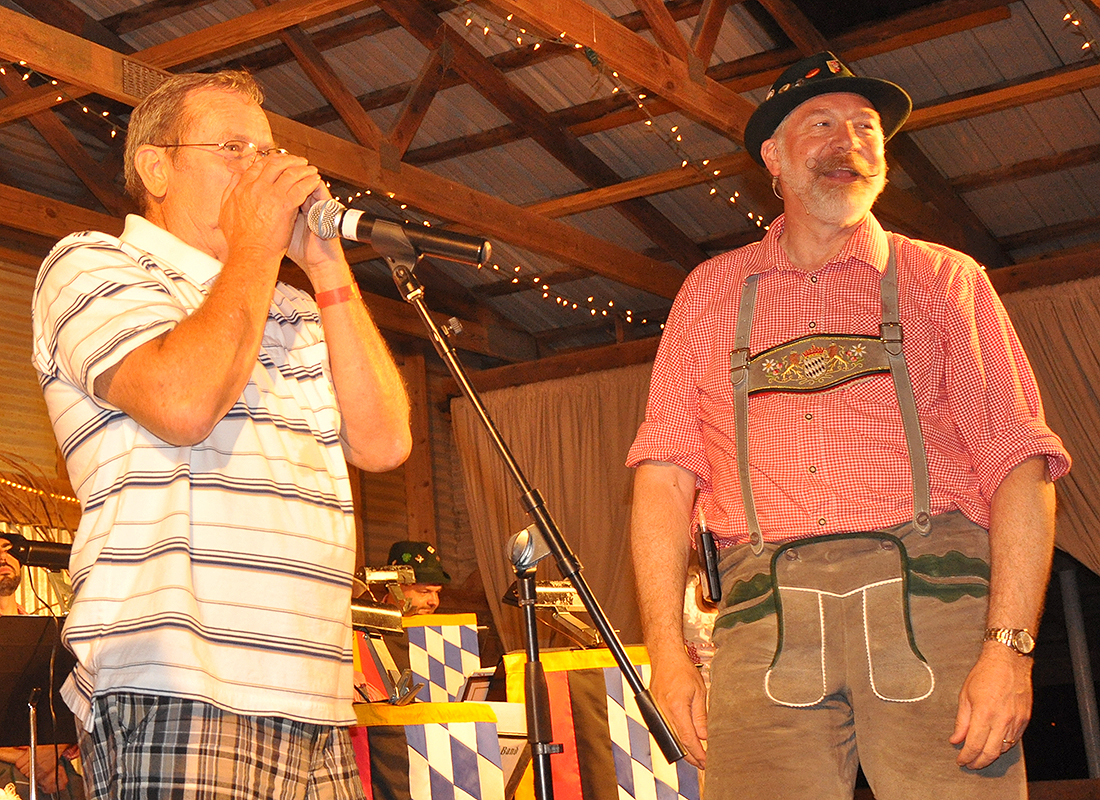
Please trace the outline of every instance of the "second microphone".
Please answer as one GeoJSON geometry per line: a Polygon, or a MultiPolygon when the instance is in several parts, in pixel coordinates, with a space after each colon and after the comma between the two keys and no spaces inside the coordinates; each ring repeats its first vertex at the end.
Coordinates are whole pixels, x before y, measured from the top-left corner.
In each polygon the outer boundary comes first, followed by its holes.
{"type": "Polygon", "coordinates": [[[333,198],[314,203],[307,216],[307,223],[311,231],[322,238],[329,239],[336,237],[369,244],[375,222],[380,221],[400,226],[409,243],[419,255],[428,255],[476,266],[483,266],[491,257],[491,244],[484,239],[464,234],[439,230],[410,223],[401,223],[367,217],[362,211],[347,208],[333,198]]]}

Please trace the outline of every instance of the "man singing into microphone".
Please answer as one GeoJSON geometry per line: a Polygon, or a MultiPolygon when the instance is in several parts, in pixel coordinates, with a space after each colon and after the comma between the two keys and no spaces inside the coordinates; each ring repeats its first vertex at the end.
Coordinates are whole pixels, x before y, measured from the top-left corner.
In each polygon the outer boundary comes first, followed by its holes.
{"type": "Polygon", "coordinates": [[[74,601],[63,636],[79,662],[62,691],[81,723],[81,748],[89,797],[216,796],[220,798],[363,797],[345,726],[352,722],[350,596],[355,547],[352,499],[345,460],[367,471],[391,470],[405,459],[411,446],[406,392],[386,347],[362,303],[339,245],[309,233],[303,211],[329,196],[314,166],[277,148],[263,110],[261,90],[246,73],[173,76],[133,111],[126,144],[126,188],[142,206],[143,216],[129,215],[121,238],[86,231],[61,240],[43,263],[34,298],[35,361],[54,428],[83,511],[72,554],[74,601]],[[284,254],[303,267],[317,299],[276,281],[284,254]]]}

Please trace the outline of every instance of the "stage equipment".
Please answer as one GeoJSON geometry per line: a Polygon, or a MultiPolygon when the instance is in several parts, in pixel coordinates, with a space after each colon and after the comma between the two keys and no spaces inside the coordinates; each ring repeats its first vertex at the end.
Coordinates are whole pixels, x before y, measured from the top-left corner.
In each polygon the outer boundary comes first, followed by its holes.
{"type": "MultiPolygon", "coordinates": [[[[577,592],[569,582],[563,581],[537,581],[536,586],[536,595],[534,605],[538,621],[553,630],[562,634],[582,648],[592,648],[601,647],[603,643],[598,630],[573,615],[577,612],[584,612],[585,608],[577,592]]],[[[519,607],[518,582],[514,582],[502,598],[503,603],[519,607]]]]}
{"type": "Polygon", "coordinates": [[[527,727],[534,762],[535,788],[537,800],[551,800],[553,793],[548,757],[556,750],[550,742],[550,725],[545,677],[539,663],[534,608],[537,596],[534,578],[535,566],[522,551],[530,550],[533,557],[540,549],[553,554],[560,573],[573,585],[633,692],[646,724],[670,764],[685,755],[669,724],[645,687],[641,677],[630,662],[622,644],[581,573],[582,568],[547,509],[540,493],[530,485],[472,385],[447,336],[433,319],[425,303],[424,289],[413,272],[416,262],[428,251],[419,249],[402,227],[391,223],[381,227],[377,222],[372,230],[371,244],[386,262],[402,297],[415,308],[429,334],[429,338],[463,393],[471,403],[520,494],[521,503],[535,522],[524,533],[537,529],[538,537],[529,535],[521,542],[522,533],[513,540],[513,563],[519,582],[520,606],[525,609],[526,649],[528,658],[527,727]]]}
{"type": "Polygon", "coordinates": [[[310,230],[321,238],[330,239],[337,237],[363,243],[373,243],[378,236],[404,237],[419,257],[427,255],[480,267],[491,258],[491,246],[489,242],[481,238],[425,226],[366,217],[362,211],[347,208],[333,198],[315,203],[308,212],[307,221],[310,230]]]}
{"type": "Polygon", "coordinates": [[[52,542],[26,538],[20,534],[10,533],[0,533],[0,537],[7,538],[11,543],[10,554],[25,567],[35,567],[42,568],[52,571],[57,571],[68,568],[72,545],[68,543],[52,542]]]}
{"type": "MultiPolygon", "coordinates": [[[[0,660],[0,746],[9,747],[36,746],[53,744],[68,745],[77,740],[73,715],[59,695],[60,684],[75,664],[75,658],[61,645],[59,633],[65,618],[0,615],[0,640],[4,643],[3,656],[0,660]],[[47,714],[39,714],[39,704],[49,709],[47,714]]],[[[37,761],[31,758],[29,769],[31,800],[37,800],[37,761]]]]}

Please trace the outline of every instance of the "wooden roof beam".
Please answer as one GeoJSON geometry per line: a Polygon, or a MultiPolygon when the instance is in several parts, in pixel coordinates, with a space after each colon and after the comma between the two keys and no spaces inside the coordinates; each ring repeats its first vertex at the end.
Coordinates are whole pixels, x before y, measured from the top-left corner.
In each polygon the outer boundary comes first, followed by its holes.
{"type": "MultiPolygon", "coordinates": [[[[376,148],[382,138],[381,131],[358,102],[353,94],[339,79],[335,72],[302,29],[296,25],[280,31],[279,37],[296,58],[300,67],[313,84],[337,111],[341,119],[359,143],[369,148],[376,148]]],[[[252,0],[257,9],[271,8],[276,0],[252,0]]]]}
{"type": "Polygon", "coordinates": [[[829,49],[828,42],[815,26],[792,0],[758,0],[804,57],[829,49]]]}
{"type": "MultiPolygon", "coordinates": [[[[702,87],[689,80],[686,64],[673,58],[579,0],[492,0],[495,4],[520,17],[534,27],[566,33],[568,38],[595,49],[606,63],[630,80],[651,87],[686,113],[726,133],[738,143],[742,143],[744,127],[755,106],[731,91],[709,79],[702,87]]],[[[939,238],[945,225],[959,228],[952,220],[937,216],[930,220],[927,208],[921,207],[919,215],[911,216],[917,209],[902,191],[886,191],[880,199],[879,206],[885,218],[904,219],[904,228],[926,238],[939,238]]]]}
{"type": "MultiPolygon", "coordinates": [[[[902,46],[907,46],[1009,17],[1004,0],[948,0],[935,6],[941,15],[949,15],[959,10],[961,17],[930,17],[926,8],[837,37],[832,45],[853,59],[862,58],[902,46]],[[993,5],[966,15],[965,9],[977,5],[993,5]]],[[[616,97],[599,99],[552,113],[561,121],[569,119],[568,125],[573,135],[582,136],[640,122],[647,116],[625,98],[616,97]]],[[[409,163],[426,164],[522,139],[523,131],[519,126],[509,124],[481,133],[458,138],[408,152],[406,159],[409,163]]],[[[788,51],[774,51],[782,57],[766,54],[770,60],[762,72],[760,59],[753,57],[716,66],[707,72],[717,80],[736,81],[735,90],[742,91],[766,85],[784,67],[797,60],[799,54],[792,48],[788,51]],[[745,65],[746,72],[730,70],[735,65],[745,65]]],[[[651,97],[646,100],[647,114],[657,116],[677,110],[675,105],[661,97],[651,97]]],[[[372,94],[373,102],[366,95],[360,98],[370,109],[385,105],[385,89],[372,94]]],[[[327,120],[311,114],[295,117],[305,124],[322,124],[327,120]]]]}
{"type": "Polygon", "coordinates": [[[657,43],[674,57],[687,62],[694,54],[683,37],[672,16],[662,0],[633,0],[634,4],[643,14],[657,43]]]}
{"type": "Polygon", "coordinates": [[[117,34],[127,33],[191,10],[211,4],[216,0],[151,0],[143,4],[105,18],[100,22],[103,26],[117,34]]]}
{"type": "Polygon", "coordinates": [[[472,290],[475,295],[482,298],[498,297],[528,291],[549,291],[545,288],[591,277],[592,273],[586,270],[576,269],[560,269],[538,275],[536,281],[533,277],[530,281],[525,278],[515,279],[511,281],[501,281],[477,286],[472,290]]]}
{"type": "Polygon", "coordinates": [[[527,205],[528,209],[552,218],[560,217],[605,207],[621,200],[652,195],[699,184],[711,179],[716,169],[724,175],[742,173],[756,167],[746,152],[740,151],[709,159],[705,170],[689,167],[673,169],[626,181],[610,186],[527,205]]]}
{"type": "Polygon", "coordinates": [[[117,33],[93,18],[69,0],[15,0],[18,4],[35,17],[63,30],[123,53],[132,53],[135,49],[119,37],[117,33]]]}
{"type": "MultiPolygon", "coordinates": [[[[262,9],[155,46],[144,49],[135,55],[141,65],[165,69],[201,61],[216,53],[241,46],[257,39],[269,37],[288,27],[313,21],[318,16],[352,8],[364,0],[283,0],[276,6],[262,9]]],[[[34,95],[0,102],[0,124],[53,106],[60,102],[57,98],[77,99],[87,92],[78,78],[55,87],[40,87],[34,95]]],[[[71,73],[68,69],[53,72],[41,70],[61,81],[61,75],[71,73]]],[[[110,99],[126,101],[122,96],[110,99]]],[[[107,60],[101,54],[97,60],[107,60]]]]}
{"type": "MultiPolygon", "coordinates": [[[[383,170],[378,153],[321,131],[315,130],[274,114],[268,114],[276,139],[318,166],[320,170],[334,178],[369,190],[388,192],[428,214],[470,226],[487,235],[663,297],[672,297],[682,282],[682,273],[672,265],[665,264],[618,246],[415,167],[399,164],[397,170],[383,170]]],[[[0,58],[25,59],[36,70],[131,106],[168,74],[128,57],[0,7],[0,58]]]]}
{"type": "Polygon", "coordinates": [[[921,190],[927,193],[934,205],[957,226],[961,239],[951,243],[955,248],[967,253],[981,263],[996,268],[1011,262],[1001,244],[993,236],[985,224],[960,196],[956,190],[909,135],[903,132],[896,135],[887,146],[887,155],[896,161],[921,190]]]}
{"type": "Polygon", "coordinates": [[[994,87],[987,87],[976,91],[963,93],[914,109],[905,126],[905,131],[915,131],[1044,100],[1074,92],[1093,88],[1100,85],[1100,63],[1089,62],[1055,69],[1005,82],[994,87]]]}
{"type": "Polygon", "coordinates": [[[1045,257],[998,269],[988,271],[988,277],[999,294],[1003,294],[1048,285],[1054,285],[1068,281],[1094,277],[1096,273],[1096,265],[1100,259],[1100,244],[1091,244],[1045,257]]]}
{"type": "MultiPolygon", "coordinates": [[[[397,20],[426,47],[433,48],[449,41],[454,53],[453,68],[488,101],[515,123],[525,127],[530,137],[575,175],[591,186],[607,185],[621,181],[617,174],[568,131],[554,124],[553,118],[536,102],[513,85],[456,31],[436,15],[427,11],[414,0],[379,0],[379,6],[397,20]]],[[[616,209],[685,268],[690,269],[706,258],[706,254],[658,210],[644,200],[629,200],[617,205],[616,209]]]]}
{"type": "Polygon", "coordinates": [[[162,68],[176,67],[200,62],[216,54],[271,37],[288,28],[304,24],[316,24],[318,18],[332,13],[345,12],[363,4],[364,0],[282,0],[276,4],[208,27],[141,51],[137,57],[145,64],[162,68]]]}
{"type": "MultiPolygon", "coordinates": [[[[323,50],[398,27],[396,22],[384,12],[376,13],[335,25],[317,32],[310,37],[318,49],[323,50]]],[[[490,56],[490,62],[505,72],[524,68],[551,58],[573,54],[571,47],[545,42],[536,50],[533,44],[520,47],[490,56]]],[[[280,44],[226,62],[255,72],[285,63],[293,56],[280,44]]],[[[412,85],[411,81],[361,96],[359,101],[368,109],[400,102],[407,94],[412,85]]],[[[697,16],[702,0],[670,0],[666,7],[675,21],[697,16]]],[[[298,115],[294,117],[305,124],[322,125],[338,118],[332,106],[323,106],[298,115]]],[[[615,19],[634,31],[648,29],[648,23],[640,12],[631,12],[615,19]]],[[[447,0],[430,0],[422,4],[427,10],[438,13],[453,9],[455,5],[447,0]]],[[[441,90],[465,83],[452,71],[445,77],[441,90]]]]}
{"type": "Polygon", "coordinates": [[[385,137],[399,158],[403,158],[423,121],[439,89],[453,57],[453,50],[448,42],[444,42],[440,47],[431,52],[388,133],[385,137]]]}
{"type": "Polygon", "coordinates": [[[727,12],[733,0],[704,0],[699,13],[690,43],[693,52],[699,58],[703,65],[708,65],[711,59],[716,42],[727,12]]]}
{"type": "Polygon", "coordinates": [[[1100,145],[1090,145],[1005,166],[974,174],[959,176],[950,181],[958,192],[968,192],[1064,170],[1097,162],[1100,158],[1100,145]]]}
{"type": "MultiPolygon", "coordinates": [[[[113,175],[107,174],[53,111],[34,112],[28,119],[35,129],[108,212],[116,216],[122,216],[135,209],[131,200],[116,188],[113,175]]],[[[11,74],[0,75],[0,86],[8,96],[18,96],[27,88],[22,80],[11,74]]]]}
{"type": "Polygon", "coordinates": [[[1088,218],[1073,220],[1041,228],[1024,231],[999,237],[999,240],[1006,249],[1017,249],[1034,245],[1039,245],[1054,239],[1074,236],[1095,231],[1100,225],[1100,216],[1093,216],[1088,218]]]}
{"type": "Polygon", "coordinates": [[[648,88],[673,102],[687,114],[713,126],[742,143],[745,124],[755,107],[734,92],[706,77],[697,83],[692,77],[687,63],[672,56],[581,0],[492,0],[493,4],[524,19],[528,24],[554,36],[564,31],[568,39],[593,49],[609,67],[616,70],[627,80],[648,88]]]}

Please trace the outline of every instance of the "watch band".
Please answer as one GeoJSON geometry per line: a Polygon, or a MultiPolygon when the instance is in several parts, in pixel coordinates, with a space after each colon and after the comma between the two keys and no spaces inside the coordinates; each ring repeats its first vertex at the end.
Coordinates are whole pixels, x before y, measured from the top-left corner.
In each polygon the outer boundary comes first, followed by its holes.
{"type": "Polygon", "coordinates": [[[1026,629],[992,628],[987,628],[982,641],[996,641],[1008,647],[1021,656],[1031,655],[1035,647],[1035,641],[1031,632],[1026,629]]]}

